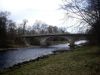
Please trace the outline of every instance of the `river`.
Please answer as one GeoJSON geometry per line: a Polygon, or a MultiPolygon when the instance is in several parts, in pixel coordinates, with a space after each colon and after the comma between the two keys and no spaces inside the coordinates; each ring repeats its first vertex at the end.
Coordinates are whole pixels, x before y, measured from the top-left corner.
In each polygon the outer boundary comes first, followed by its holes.
{"type": "MultiPolygon", "coordinates": [[[[26,48],[22,48],[11,50],[6,51],[2,52],[0,52],[0,69],[2,69],[12,67],[12,66],[17,64],[20,63],[27,61],[33,60],[44,55],[52,54],[54,52],[52,51],[62,50],[66,49],[64,50],[69,50],[69,48],[68,44],[60,44],[58,45],[53,45],[48,47],[42,48],[44,47],[38,47],[26,48]]],[[[76,42],[76,44],[81,44],[77,42],[76,42]]]]}

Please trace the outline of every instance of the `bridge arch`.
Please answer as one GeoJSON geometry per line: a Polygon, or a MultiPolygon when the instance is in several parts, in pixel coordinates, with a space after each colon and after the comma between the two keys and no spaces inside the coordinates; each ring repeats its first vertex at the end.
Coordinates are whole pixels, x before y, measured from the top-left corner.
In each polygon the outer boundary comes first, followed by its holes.
{"type": "Polygon", "coordinates": [[[65,40],[65,43],[70,43],[69,39],[67,37],[63,36],[48,36],[50,37],[41,38],[40,42],[42,46],[43,44],[44,46],[48,45],[46,46],[50,45],[55,42],[56,43],[61,43],[61,41],[64,42],[65,40]]]}

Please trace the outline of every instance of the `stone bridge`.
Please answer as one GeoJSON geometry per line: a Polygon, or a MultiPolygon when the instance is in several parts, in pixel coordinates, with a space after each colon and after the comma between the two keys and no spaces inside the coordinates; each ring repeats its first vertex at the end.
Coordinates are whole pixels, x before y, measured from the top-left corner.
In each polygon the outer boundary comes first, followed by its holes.
{"type": "Polygon", "coordinates": [[[35,38],[33,37],[38,38],[39,38],[39,39],[41,46],[46,46],[47,44],[48,38],[50,38],[57,37],[55,38],[59,37],[57,38],[61,37],[65,39],[67,40],[65,41],[68,41],[70,45],[70,46],[74,46],[75,41],[82,40],[86,40],[86,36],[87,37],[91,36],[88,34],[42,34],[38,35],[22,35],[21,37],[25,39],[28,38],[26,39],[31,38],[35,38]]]}

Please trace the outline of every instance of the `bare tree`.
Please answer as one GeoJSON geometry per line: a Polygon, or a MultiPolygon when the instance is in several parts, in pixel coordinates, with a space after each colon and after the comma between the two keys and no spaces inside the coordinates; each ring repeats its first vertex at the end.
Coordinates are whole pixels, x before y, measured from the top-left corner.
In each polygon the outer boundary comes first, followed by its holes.
{"type": "Polygon", "coordinates": [[[82,27],[81,29],[88,28],[88,27],[90,28],[86,31],[90,34],[96,35],[94,37],[94,38],[91,39],[91,41],[95,41],[95,43],[100,43],[100,38],[99,40],[100,36],[100,0],[65,0],[64,3],[65,4],[61,7],[65,10],[66,10],[66,11],[68,15],[73,14],[75,15],[73,16],[71,15],[73,17],[77,19],[80,19],[80,26],[81,25],[82,25],[82,27]],[[82,24],[81,23],[85,23],[83,24],[82,24]]]}
{"type": "Polygon", "coordinates": [[[24,19],[23,22],[23,36],[25,34],[26,26],[26,25],[28,21],[29,20],[24,19]]]}

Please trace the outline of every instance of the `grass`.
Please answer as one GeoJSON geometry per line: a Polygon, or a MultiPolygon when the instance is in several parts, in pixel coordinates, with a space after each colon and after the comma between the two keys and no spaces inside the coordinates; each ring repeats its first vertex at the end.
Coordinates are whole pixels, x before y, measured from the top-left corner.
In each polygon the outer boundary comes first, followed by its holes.
{"type": "Polygon", "coordinates": [[[75,49],[75,50],[62,53],[56,55],[52,55],[47,58],[43,59],[41,59],[38,61],[32,62],[34,61],[29,62],[25,64],[23,64],[17,67],[14,67],[10,69],[5,70],[0,72],[0,75],[100,75],[100,48],[96,46],[92,47],[83,47],[75,49]]]}

